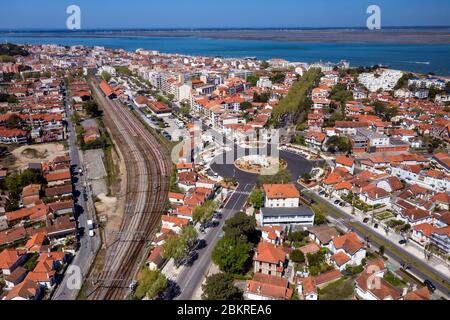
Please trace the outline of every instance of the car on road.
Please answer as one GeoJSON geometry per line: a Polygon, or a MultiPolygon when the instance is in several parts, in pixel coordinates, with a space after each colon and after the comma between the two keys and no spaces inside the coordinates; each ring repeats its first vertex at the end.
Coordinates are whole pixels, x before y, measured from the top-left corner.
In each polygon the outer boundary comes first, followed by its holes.
{"type": "Polygon", "coordinates": [[[166,290],[158,297],[157,296],[156,300],[172,300],[179,295],[180,295],[181,291],[179,286],[175,281],[168,279],[167,283],[168,283],[166,290]]]}
{"type": "Polygon", "coordinates": [[[215,219],[222,219],[223,216],[222,213],[218,212],[214,212],[213,217],[215,219]]]}
{"type": "Polygon", "coordinates": [[[407,270],[411,268],[410,265],[404,262],[401,262],[401,267],[405,270],[407,270]]]}
{"type": "Polygon", "coordinates": [[[424,283],[428,288],[429,290],[433,292],[437,289],[436,287],[430,280],[426,279],[424,282],[424,283]]]}
{"type": "Polygon", "coordinates": [[[198,239],[194,245],[192,249],[193,250],[200,250],[206,247],[207,245],[207,241],[204,239],[198,239]]]}
{"type": "Polygon", "coordinates": [[[90,237],[94,237],[95,235],[95,231],[93,230],[89,230],[89,235],[90,237]]]}
{"type": "Polygon", "coordinates": [[[398,242],[400,245],[405,245],[406,244],[406,240],[403,239],[398,242]]]}
{"type": "Polygon", "coordinates": [[[363,223],[369,223],[367,222],[371,219],[367,218],[364,218],[363,221],[363,223]]]}
{"type": "Polygon", "coordinates": [[[195,251],[191,251],[185,259],[184,258],[183,264],[186,266],[192,266],[194,262],[198,259],[198,253],[195,251]]]}

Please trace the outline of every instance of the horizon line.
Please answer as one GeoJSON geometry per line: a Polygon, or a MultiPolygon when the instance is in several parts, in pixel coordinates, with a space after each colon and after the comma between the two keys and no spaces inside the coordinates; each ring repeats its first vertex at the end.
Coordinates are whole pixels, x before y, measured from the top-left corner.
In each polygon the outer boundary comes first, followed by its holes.
{"type": "MultiPolygon", "coordinates": [[[[101,31],[191,31],[232,30],[310,30],[325,30],[354,29],[368,29],[364,26],[344,26],[338,27],[334,26],[316,27],[275,27],[270,27],[104,27],[86,28],[78,30],[71,30],[63,28],[0,28],[0,32],[38,32],[42,31],[65,32],[69,32],[74,33],[78,32],[101,31]]],[[[381,29],[375,31],[381,31],[384,29],[408,29],[421,28],[425,29],[442,28],[450,28],[450,25],[413,25],[409,26],[386,26],[381,29]]]]}

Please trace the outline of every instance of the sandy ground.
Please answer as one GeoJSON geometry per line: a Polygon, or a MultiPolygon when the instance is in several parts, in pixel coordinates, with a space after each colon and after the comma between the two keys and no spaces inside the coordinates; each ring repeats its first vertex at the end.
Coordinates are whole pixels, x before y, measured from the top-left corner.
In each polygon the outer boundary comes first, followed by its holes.
{"type": "Polygon", "coordinates": [[[58,156],[64,156],[67,152],[63,144],[59,143],[44,143],[46,144],[26,145],[22,146],[13,150],[12,153],[15,159],[14,163],[11,167],[11,169],[16,169],[21,170],[27,168],[29,163],[39,163],[49,161],[54,158],[58,156]]]}
{"type": "Polygon", "coordinates": [[[280,29],[226,30],[165,30],[131,31],[109,32],[108,33],[96,32],[95,37],[108,37],[120,35],[121,36],[155,36],[178,37],[204,37],[218,39],[257,40],[296,41],[319,42],[348,42],[371,43],[375,42],[435,44],[450,43],[450,32],[448,27],[443,28],[417,28],[411,29],[403,28],[391,29],[382,29],[376,32],[366,29],[302,29],[292,29],[284,30],[280,29]]]}

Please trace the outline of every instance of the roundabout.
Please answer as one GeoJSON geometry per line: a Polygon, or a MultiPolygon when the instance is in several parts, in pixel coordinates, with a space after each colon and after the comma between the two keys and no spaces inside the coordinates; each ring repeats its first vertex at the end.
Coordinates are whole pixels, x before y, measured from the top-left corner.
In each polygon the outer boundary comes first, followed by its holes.
{"type": "Polygon", "coordinates": [[[235,146],[234,150],[227,151],[216,156],[211,162],[210,169],[222,177],[229,179],[234,179],[240,184],[256,184],[259,174],[268,175],[275,175],[279,168],[287,168],[292,175],[292,182],[296,183],[298,177],[305,173],[309,173],[314,166],[314,162],[306,159],[298,154],[284,150],[278,150],[278,157],[269,153],[263,152],[258,153],[261,149],[242,148],[235,146]],[[269,164],[276,165],[276,170],[262,170],[264,162],[260,157],[264,157],[269,164]],[[247,168],[253,160],[253,168],[247,168]],[[261,156],[262,153],[266,155],[261,156]]]}

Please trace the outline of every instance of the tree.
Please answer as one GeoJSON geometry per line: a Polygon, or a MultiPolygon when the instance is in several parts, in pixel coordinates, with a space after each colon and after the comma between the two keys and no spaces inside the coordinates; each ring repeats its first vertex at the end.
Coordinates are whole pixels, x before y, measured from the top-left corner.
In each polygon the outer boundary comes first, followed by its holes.
{"type": "Polygon", "coordinates": [[[98,105],[95,101],[91,100],[91,101],[84,102],[83,105],[84,110],[92,117],[96,117],[100,115],[100,111],[98,107],[98,105]]]}
{"type": "Polygon", "coordinates": [[[304,263],[305,261],[305,257],[302,251],[298,250],[293,250],[289,255],[290,260],[297,263],[304,263]]]}
{"type": "Polygon", "coordinates": [[[22,120],[19,115],[15,114],[11,114],[5,121],[5,125],[8,129],[12,129],[21,128],[21,124],[22,120]]]}
{"type": "Polygon", "coordinates": [[[163,252],[164,257],[168,258],[172,258],[177,261],[178,261],[184,258],[189,249],[197,238],[198,234],[193,225],[188,225],[182,228],[181,234],[175,237],[172,237],[166,240],[163,245],[163,252]]]}
{"type": "Polygon", "coordinates": [[[248,201],[255,209],[259,209],[263,206],[264,200],[264,195],[262,191],[260,190],[254,190],[249,197],[248,201]]]}
{"type": "Polygon", "coordinates": [[[294,232],[289,232],[287,236],[287,240],[289,241],[296,242],[300,242],[304,240],[304,238],[308,236],[309,234],[309,232],[307,231],[296,231],[294,232]]]}
{"type": "Polygon", "coordinates": [[[183,239],[187,247],[189,247],[196,241],[198,237],[198,233],[194,226],[192,225],[187,225],[182,229],[181,236],[183,239]]]}
{"type": "Polygon", "coordinates": [[[241,103],[240,104],[240,110],[243,111],[252,107],[252,104],[250,102],[246,101],[245,101],[241,103]]]}
{"type": "Polygon", "coordinates": [[[316,214],[314,218],[314,224],[316,225],[320,225],[325,223],[326,222],[326,218],[325,215],[321,214],[316,214]]]}
{"type": "Polygon", "coordinates": [[[401,77],[398,81],[395,87],[394,86],[394,90],[398,90],[398,89],[406,87],[407,83],[408,85],[408,80],[412,78],[413,76],[414,75],[410,73],[406,73],[401,76],[401,77]]]}
{"type": "Polygon", "coordinates": [[[267,61],[263,61],[260,65],[261,69],[266,69],[270,66],[268,62],[267,61]]]}
{"type": "Polygon", "coordinates": [[[305,183],[310,183],[312,178],[311,174],[307,172],[303,174],[302,173],[302,178],[305,183]]]}
{"type": "Polygon", "coordinates": [[[240,274],[244,273],[249,260],[250,255],[250,244],[246,242],[243,238],[236,238],[229,236],[225,236],[218,241],[212,252],[212,260],[215,264],[219,266],[220,270],[226,273],[233,274],[240,274]]]}
{"type": "Polygon", "coordinates": [[[216,202],[211,200],[207,200],[203,205],[195,207],[194,211],[193,212],[193,217],[194,221],[203,223],[211,219],[215,210],[216,210],[218,206],[216,202]]]}
{"type": "Polygon", "coordinates": [[[186,117],[187,116],[190,114],[190,106],[188,105],[186,106],[182,106],[180,109],[181,114],[186,117]]]}
{"type": "Polygon", "coordinates": [[[333,87],[333,88],[330,95],[331,99],[339,102],[342,104],[351,99],[352,99],[353,95],[352,92],[347,90],[346,86],[345,86],[341,84],[338,84],[333,87]]]}
{"type": "Polygon", "coordinates": [[[115,67],[115,69],[118,74],[130,76],[132,75],[132,72],[128,67],[124,66],[117,66],[119,67],[115,67]]]}
{"type": "Polygon", "coordinates": [[[380,255],[383,256],[384,256],[385,250],[385,248],[382,244],[379,248],[379,250],[378,250],[380,255]]]}
{"type": "Polygon", "coordinates": [[[377,116],[381,117],[383,121],[389,121],[398,114],[398,109],[395,107],[387,107],[384,103],[380,101],[376,101],[373,105],[374,105],[375,113],[377,116]]]}
{"type": "Polygon", "coordinates": [[[109,82],[112,76],[111,75],[111,74],[106,71],[104,71],[101,73],[101,77],[107,82],[109,82]]]}
{"type": "Polygon", "coordinates": [[[265,92],[259,94],[256,92],[254,92],[253,97],[253,102],[261,103],[265,103],[269,101],[270,95],[269,97],[269,93],[265,92]]]}
{"type": "Polygon", "coordinates": [[[182,259],[186,256],[186,246],[185,242],[182,237],[178,236],[169,238],[164,242],[163,247],[163,252],[164,257],[169,259],[172,258],[177,261],[178,261],[182,259]]]}
{"type": "Polygon", "coordinates": [[[233,276],[223,273],[217,273],[206,278],[206,283],[202,287],[202,300],[242,300],[242,291],[234,286],[233,276]]]}
{"type": "Polygon", "coordinates": [[[308,145],[306,143],[306,138],[304,136],[300,135],[297,135],[292,138],[291,143],[298,145],[304,146],[308,145]]]}
{"type": "Polygon", "coordinates": [[[252,216],[247,215],[243,212],[238,212],[231,218],[226,221],[223,229],[226,237],[231,237],[236,239],[240,238],[255,244],[259,242],[259,234],[256,228],[256,219],[252,216]]]}
{"type": "Polygon", "coordinates": [[[273,73],[270,78],[270,80],[274,83],[283,83],[285,79],[286,76],[285,73],[279,71],[274,73],[273,73]]]}
{"type": "Polygon", "coordinates": [[[168,285],[167,280],[160,270],[150,270],[146,268],[141,271],[138,277],[138,284],[135,291],[134,295],[137,299],[141,299],[145,297],[149,299],[154,299],[165,291],[168,285]]]}
{"type": "Polygon", "coordinates": [[[256,86],[258,79],[259,81],[259,76],[255,75],[249,75],[248,77],[247,75],[246,81],[251,83],[252,86],[256,86]]]}
{"type": "Polygon", "coordinates": [[[352,146],[348,138],[344,137],[332,136],[327,140],[325,144],[329,152],[337,152],[335,151],[343,152],[347,152],[351,151],[352,147],[352,146]]]}
{"type": "Polygon", "coordinates": [[[321,72],[320,69],[310,69],[306,72],[305,72],[301,78],[293,84],[287,95],[282,99],[274,110],[274,118],[279,119],[282,115],[289,114],[294,115],[298,115],[303,112],[306,113],[310,103],[306,103],[308,96],[309,91],[313,88],[318,79],[320,79],[321,72]]]}

